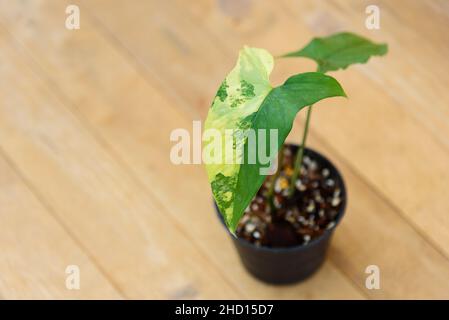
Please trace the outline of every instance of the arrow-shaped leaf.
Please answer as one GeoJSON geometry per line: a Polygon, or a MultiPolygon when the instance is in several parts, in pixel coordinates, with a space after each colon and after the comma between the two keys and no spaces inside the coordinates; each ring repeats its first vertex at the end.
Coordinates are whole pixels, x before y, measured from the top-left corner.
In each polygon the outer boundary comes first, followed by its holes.
{"type": "Polygon", "coordinates": [[[223,82],[219,89],[208,114],[205,125],[203,154],[205,155],[206,167],[214,198],[221,213],[230,231],[234,232],[245,209],[259,189],[265,178],[260,169],[269,166],[259,157],[261,148],[269,151],[268,158],[274,159],[290,131],[297,112],[304,107],[317,102],[325,98],[335,96],[346,96],[343,90],[335,79],[320,73],[306,73],[296,75],[290,78],[281,86],[272,89],[269,82],[269,75],[273,67],[273,58],[266,50],[245,47],[241,50],[237,64],[223,82]],[[277,131],[277,139],[275,145],[270,144],[270,128],[277,131]],[[251,163],[249,159],[251,155],[255,155],[255,162],[251,163]],[[225,156],[228,150],[232,151],[231,156],[225,156]],[[251,140],[251,132],[255,134],[251,140]]]}
{"type": "Polygon", "coordinates": [[[367,62],[371,56],[381,56],[387,53],[388,49],[387,44],[376,44],[365,38],[348,32],[344,32],[321,38],[315,38],[301,50],[296,51],[283,55],[283,57],[306,57],[315,60],[318,65],[318,71],[323,73],[340,69],[345,69],[351,64],[367,62]]]}

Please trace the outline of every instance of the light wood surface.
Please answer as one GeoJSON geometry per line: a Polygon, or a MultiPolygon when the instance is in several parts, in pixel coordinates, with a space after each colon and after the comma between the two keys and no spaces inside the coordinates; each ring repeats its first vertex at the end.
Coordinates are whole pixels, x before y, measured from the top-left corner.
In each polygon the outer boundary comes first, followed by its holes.
{"type": "MultiPolygon", "coordinates": [[[[0,298],[141,298],[172,299],[231,298],[316,299],[449,298],[449,75],[449,33],[449,6],[443,1],[377,1],[381,11],[381,30],[367,30],[364,26],[366,1],[230,1],[194,0],[146,1],[92,0],[80,2],[81,29],[68,31],[64,25],[68,0],[0,2],[0,285],[0,298]],[[313,37],[343,30],[353,31],[389,44],[389,55],[332,75],[342,83],[350,98],[329,100],[314,108],[309,144],[329,157],[343,173],[350,194],[347,213],[334,238],[328,260],[318,273],[303,283],[280,287],[263,284],[247,274],[214,212],[204,168],[200,165],[174,166],[170,161],[170,132],[177,127],[191,130],[193,120],[203,120],[219,83],[235,62],[238,50],[245,44],[269,49],[274,55],[299,48],[313,37]],[[378,264],[381,272],[381,290],[367,290],[365,267],[378,264]],[[80,290],[66,289],[66,265],[80,266],[80,290]]],[[[313,70],[313,62],[291,59],[277,61],[272,80],[279,84],[290,74],[313,70]]],[[[289,140],[299,142],[303,122],[301,113],[289,140]]]]}

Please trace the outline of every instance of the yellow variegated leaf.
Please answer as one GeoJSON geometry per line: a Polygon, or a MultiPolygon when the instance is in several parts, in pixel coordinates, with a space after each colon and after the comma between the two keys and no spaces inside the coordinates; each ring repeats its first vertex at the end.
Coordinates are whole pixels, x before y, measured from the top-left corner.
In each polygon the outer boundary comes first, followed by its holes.
{"type": "MultiPolygon", "coordinates": [[[[240,165],[242,161],[245,139],[236,137],[237,132],[229,132],[229,129],[246,129],[251,126],[246,119],[257,111],[268,94],[272,89],[269,82],[269,76],[273,68],[273,58],[271,54],[263,49],[244,47],[239,54],[239,58],[236,65],[222,83],[210,109],[205,124],[205,132],[211,129],[219,131],[221,139],[222,151],[220,155],[213,154],[220,160],[215,163],[208,163],[206,167],[215,200],[226,221],[230,221],[233,213],[233,201],[240,165]],[[225,159],[225,151],[226,141],[232,141],[234,149],[231,159],[225,159]]],[[[214,138],[203,142],[205,151],[209,143],[217,143],[214,138]]]]}
{"type": "Polygon", "coordinates": [[[269,76],[273,67],[273,58],[266,50],[245,47],[241,50],[237,64],[220,86],[207,117],[203,139],[204,144],[203,155],[214,198],[227,226],[231,232],[234,232],[243,213],[252,198],[259,189],[265,177],[261,169],[266,167],[265,161],[260,158],[262,154],[272,160],[285,140],[290,131],[297,112],[306,106],[328,97],[345,95],[343,90],[335,79],[320,73],[306,73],[292,76],[281,86],[274,88],[270,87],[269,76]],[[249,143],[247,136],[252,129],[254,143],[249,143]],[[254,161],[248,161],[250,154],[256,155],[254,161]]]}

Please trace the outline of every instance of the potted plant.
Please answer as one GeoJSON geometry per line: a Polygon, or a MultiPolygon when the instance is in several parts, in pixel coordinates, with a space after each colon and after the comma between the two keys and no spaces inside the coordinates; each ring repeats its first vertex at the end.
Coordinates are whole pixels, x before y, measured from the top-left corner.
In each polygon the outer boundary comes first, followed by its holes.
{"type": "Polygon", "coordinates": [[[207,116],[203,138],[203,155],[217,211],[222,221],[227,227],[244,265],[257,278],[273,283],[288,283],[302,280],[317,270],[324,260],[331,236],[344,214],[347,198],[344,182],[340,173],[332,163],[319,153],[305,147],[313,104],[330,97],[347,97],[339,82],[325,72],[346,68],[353,63],[365,63],[373,55],[384,55],[387,51],[387,45],[374,43],[360,36],[344,32],[321,38],[315,38],[302,49],[279,57],[305,57],[317,61],[317,71],[293,75],[281,85],[273,88],[270,84],[269,78],[275,59],[264,49],[244,47],[240,52],[237,64],[220,85],[207,116]],[[301,145],[284,144],[297,114],[302,108],[307,108],[306,121],[301,145]]]}

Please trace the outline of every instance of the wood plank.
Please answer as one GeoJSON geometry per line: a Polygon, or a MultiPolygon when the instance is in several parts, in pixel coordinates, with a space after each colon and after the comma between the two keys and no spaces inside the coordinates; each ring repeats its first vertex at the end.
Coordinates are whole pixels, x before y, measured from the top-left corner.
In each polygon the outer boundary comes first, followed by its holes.
{"type": "Polygon", "coordinates": [[[420,236],[412,225],[408,224],[384,198],[376,194],[369,185],[364,182],[345,160],[338,156],[334,151],[335,146],[315,138],[316,134],[312,132],[310,142],[311,146],[329,156],[343,173],[348,189],[348,202],[347,215],[335,235],[330,256],[335,264],[342,270],[371,297],[377,299],[449,299],[449,260],[431,246],[426,239],[420,236]],[[368,265],[376,265],[380,268],[381,278],[381,290],[370,290],[365,287],[365,280],[367,276],[364,271],[368,265]]]}
{"type": "MultiPolygon", "coordinates": [[[[239,289],[235,294],[241,297],[266,298],[361,298],[359,291],[330,263],[326,263],[317,275],[303,284],[286,287],[267,286],[252,278],[242,268],[227,236],[217,220],[212,208],[209,190],[202,167],[195,166],[177,167],[167,161],[171,145],[168,139],[170,131],[174,128],[191,126],[191,120],[186,118],[152,87],[141,76],[106,40],[93,31],[93,26],[85,19],[82,29],[77,33],[62,32],[58,36],[61,41],[43,43],[25,34],[14,23],[6,25],[39,63],[40,67],[35,66],[35,70],[45,70],[54,91],[60,88],[63,92],[63,99],[68,99],[82,114],[94,128],[97,128],[115,154],[119,155],[141,182],[146,192],[155,194],[169,212],[197,246],[202,249],[233,285],[239,289]],[[89,48],[90,59],[79,59],[79,48],[89,48]],[[158,126],[150,125],[155,121],[164,125],[158,126]]],[[[44,33],[55,30],[59,20],[55,18],[60,10],[59,2],[33,12],[35,32],[44,33]]]]}
{"type": "MultiPolygon", "coordinates": [[[[384,1],[378,4],[382,13],[381,29],[374,32],[365,29],[361,16],[368,2],[360,2],[336,1],[324,2],[320,10],[331,11],[332,18],[327,26],[342,29],[350,29],[388,42],[390,47],[387,64],[382,61],[372,63],[366,68],[359,69],[369,78],[382,87],[384,91],[390,95],[397,105],[405,110],[437,138],[440,143],[449,149],[449,124],[443,120],[449,116],[449,97],[446,89],[449,77],[445,71],[449,66],[446,56],[449,51],[447,44],[448,38],[446,30],[449,23],[449,17],[442,17],[433,10],[424,10],[428,7],[421,1],[412,1],[406,6],[384,1]]],[[[289,7],[290,11],[302,16],[300,3],[289,1],[294,5],[289,7]]],[[[317,21],[310,23],[311,29],[316,31],[317,21]]]]}
{"type": "Polygon", "coordinates": [[[238,291],[224,280],[213,265],[198,251],[176,223],[167,218],[167,214],[141,187],[91,134],[84,126],[39,79],[10,45],[11,39],[2,33],[0,37],[0,57],[9,64],[2,66],[1,89],[3,93],[0,108],[0,124],[1,146],[33,187],[37,189],[62,221],[70,227],[75,237],[91,252],[102,269],[106,271],[128,298],[237,298],[238,291]]]}
{"type": "Polygon", "coordinates": [[[0,298],[5,299],[118,299],[123,298],[105,276],[51,215],[24,183],[14,170],[5,160],[0,149],[0,250],[1,254],[0,265],[0,298]],[[66,267],[73,264],[80,268],[80,290],[69,290],[66,286],[66,267]]]}
{"type": "MultiPolygon", "coordinates": [[[[144,59],[140,54],[140,50],[142,50],[141,45],[137,47],[133,47],[133,41],[141,43],[145,42],[140,35],[133,35],[133,37],[126,37],[120,38],[125,44],[128,49],[132,49],[135,56],[142,60],[139,61],[144,61],[144,66],[150,68],[154,65],[154,61],[144,59]]],[[[275,38],[282,39],[282,33],[285,34],[286,29],[284,24],[280,24],[285,27],[281,28],[281,27],[274,29],[275,32],[269,33],[270,37],[265,38],[266,43],[271,42],[273,46],[275,43],[276,45],[275,38]]],[[[428,246],[429,254],[434,256],[435,264],[437,266],[446,266],[447,263],[444,257],[440,256],[436,250],[429,246],[428,246]]],[[[414,122],[413,118],[408,117],[410,118],[406,119],[406,123],[404,127],[404,131],[408,133],[409,132],[413,133],[416,130],[420,128],[419,125],[414,122]]],[[[116,36],[120,37],[120,35],[124,35],[126,32],[126,30],[120,30],[115,27],[114,21],[108,20],[106,18],[101,22],[109,24],[108,25],[116,36]]],[[[389,95],[382,94],[382,92],[376,90],[376,91],[371,92],[371,95],[381,95],[382,101],[387,103],[385,110],[389,110],[387,107],[391,107],[392,103],[388,96],[389,95]]],[[[432,139],[430,142],[431,147],[438,151],[438,155],[442,157],[439,158],[442,159],[441,164],[445,158],[445,151],[436,143],[432,143],[432,139]]],[[[225,32],[219,34],[227,41],[223,41],[228,44],[233,42],[229,39],[235,36],[239,35],[231,32],[233,31],[228,29],[226,31],[228,35],[226,39],[225,37],[225,32]]],[[[409,233],[406,237],[411,239],[411,242],[420,240],[420,241],[424,240],[420,238],[419,232],[414,231],[409,233]]],[[[179,27],[180,32],[185,33],[190,33],[189,27],[191,27],[190,23],[179,27]]],[[[376,204],[377,198],[373,196],[372,204],[372,208],[369,214],[375,214],[376,210],[376,204]]],[[[352,80],[355,88],[357,83],[360,83],[361,80],[366,81],[366,79],[361,77],[358,72],[356,73],[359,77],[352,80]]],[[[435,170],[430,172],[433,176],[445,171],[442,170],[442,166],[437,166],[435,170]]],[[[406,233],[410,230],[408,225],[406,221],[402,221],[404,231],[399,232],[401,233],[406,233]]],[[[184,100],[193,101],[201,101],[203,97],[202,96],[193,97],[187,98],[184,100]]],[[[402,291],[397,288],[394,290],[399,290],[393,293],[400,297],[400,294],[407,294],[407,291],[405,290],[402,291]]],[[[394,112],[391,116],[391,119],[396,120],[403,116],[400,112],[397,116],[394,112]]],[[[168,75],[166,75],[167,79],[166,78],[167,83],[174,80],[171,76],[170,71],[171,70],[167,70],[168,75]]],[[[400,282],[401,283],[405,283],[413,279],[411,275],[404,275],[408,279],[400,282]]],[[[438,221],[434,220],[433,219],[431,228],[438,227],[438,221]]],[[[343,117],[337,119],[339,120],[335,122],[335,118],[329,118],[334,122],[340,123],[343,117]]],[[[438,237],[446,237],[447,233],[440,234],[436,233],[438,237]]],[[[415,257],[416,253],[412,251],[414,250],[410,250],[408,254],[415,257]]],[[[437,295],[441,293],[440,288],[433,292],[437,295]]],[[[101,8],[97,6],[97,10],[95,10],[95,13],[101,12],[101,8]]],[[[175,10],[174,6],[168,13],[165,14],[171,14],[175,10]]],[[[398,214],[397,209],[393,209],[392,212],[396,215],[398,214]]],[[[419,155],[423,154],[424,156],[426,153],[424,149],[424,151],[420,151],[419,155]]],[[[144,8],[137,8],[134,10],[144,11],[144,8]]],[[[189,40],[190,42],[195,43],[193,40],[196,39],[191,37],[189,40]]],[[[205,56],[201,59],[203,61],[210,58],[205,56]]],[[[434,279],[435,280],[432,285],[438,284],[438,280],[434,279]]],[[[395,216],[393,215],[388,217],[392,220],[395,216]]],[[[204,90],[206,91],[209,89],[205,85],[204,90]]],[[[433,272],[429,268],[428,273],[430,274],[433,272]]],[[[147,25],[148,29],[150,29],[152,25],[147,25]]],[[[388,138],[388,134],[392,134],[389,130],[386,138],[388,138]]],[[[446,242],[440,241],[439,242],[440,245],[446,242]]],[[[267,36],[267,33],[264,33],[262,37],[267,36]]],[[[188,92],[194,92],[199,90],[197,89],[188,92]]],[[[370,170],[372,170],[372,165],[370,162],[370,170]]],[[[207,41],[203,36],[202,41],[207,41]]],[[[362,119],[367,116],[362,114],[362,119]]],[[[363,145],[363,141],[357,141],[363,145]]],[[[447,285],[443,282],[443,288],[447,285]]],[[[279,19],[276,21],[283,21],[285,20],[279,19]]],[[[283,38],[286,42],[289,38],[285,39],[287,38],[283,38]]],[[[444,190],[444,188],[440,188],[437,190],[444,190]]],[[[284,73],[287,69],[284,66],[284,73]]],[[[183,92],[179,92],[180,95],[184,94],[183,92]]],[[[353,137],[357,139],[357,134],[353,137]]],[[[338,145],[338,150],[340,150],[340,145],[338,145]]],[[[439,215],[438,218],[443,217],[442,215],[439,215]]],[[[434,230],[429,228],[428,226],[427,230],[434,230]]],[[[182,61],[178,63],[184,63],[183,59],[182,61]]],[[[217,66],[220,68],[225,68],[221,66],[217,66]]],[[[419,147],[425,147],[420,144],[419,147]]],[[[223,25],[224,24],[216,23],[219,25],[223,25]]],[[[151,48],[147,48],[147,50],[151,50],[151,48]]],[[[190,72],[194,72],[193,68],[190,72]]],[[[162,75],[159,75],[159,80],[162,75]]],[[[368,185],[367,187],[369,191],[370,190],[368,185]]],[[[370,240],[375,242],[375,239],[370,240]]],[[[109,13],[111,16],[112,14],[110,11],[109,13]]],[[[178,35],[181,39],[183,37],[178,35]]],[[[340,130],[338,128],[333,130],[340,130]]],[[[444,222],[442,226],[446,225],[444,222]]],[[[401,262],[396,260],[395,260],[395,262],[401,262]]],[[[269,10],[265,10],[266,13],[269,10]]],[[[146,24],[143,21],[142,24],[146,24]]],[[[193,31],[192,34],[196,34],[193,31]]],[[[209,41],[213,41],[210,38],[209,41]]],[[[186,84],[190,86],[190,83],[186,84]]],[[[199,111],[203,113],[203,110],[199,111]]],[[[358,117],[357,120],[361,120],[358,117]]],[[[407,139],[409,139],[408,137],[404,137],[407,139]]],[[[418,165],[421,165],[418,161],[418,165]]],[[[423,282],[423,279],[419,280],[423,282]]],[[[423,286],[423,283],[419,284],[423,286]]],[[[142,27],[146,29],[143,25],[142,27]]],[[[362,99],[358,101],[363,101],[362,99]]],[[[374,110],[376,108],[371,108],[374,110]]],[[[386,115],[388,116],[388,111],[386,115]]],[[[436,240],[441,240],[440,238],[436,240]]],[[[158,11],[161,13],[161,10],[158,11]]],[[[216,81],[219,83],[219,80],[216,81]]],[[[196,104],[197,106],[200,104],[196,104]]],[[[379,253],[380,255],[383,253],[379,253]]],[[[361,102],[356,101],[359,103],[361,102]]],[[[418,272],[417,270],[414,271],[418,272]]],[[[255,40],[252,41],[255,42],[255,40]]],[[[185,83],[182,84],[185,85],[185,83]]],[[[429,142],[426,143],[429,144],[429,142]]],[[[406,172],[409,173],[409,171],[406,172]]],[[[348,77],[350,76],[345,76],[348,77]]],[[[331,136],[333,135],[328,135],[331,136]]],[[[412,171],[414,170],[409,170],[412,171]]],[[[185,15],[185,11],[184,12],[185,15]]]]}

